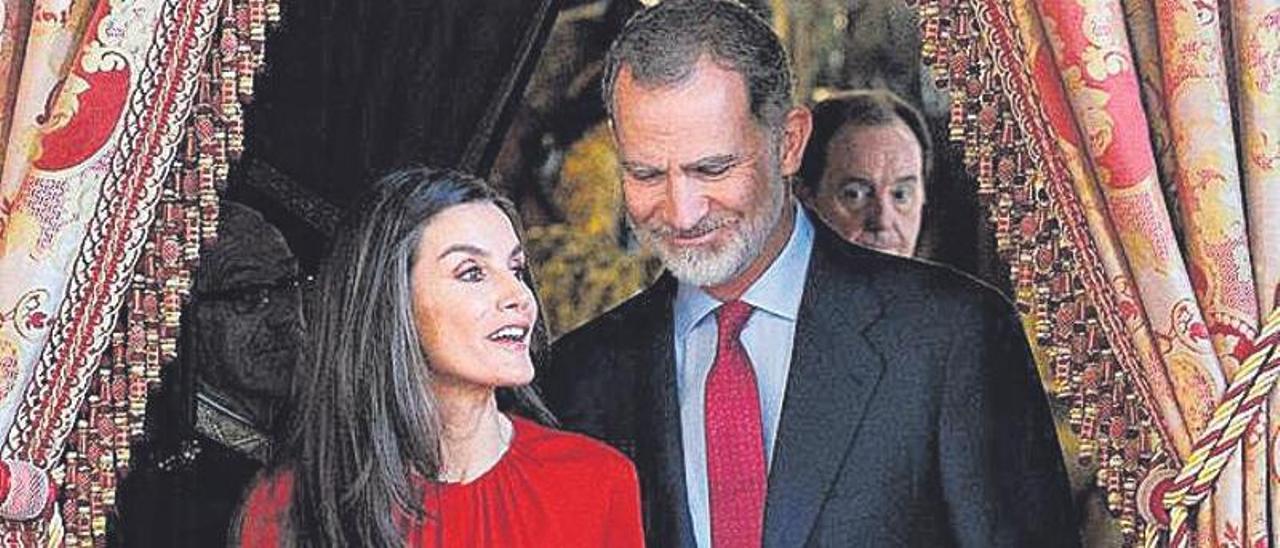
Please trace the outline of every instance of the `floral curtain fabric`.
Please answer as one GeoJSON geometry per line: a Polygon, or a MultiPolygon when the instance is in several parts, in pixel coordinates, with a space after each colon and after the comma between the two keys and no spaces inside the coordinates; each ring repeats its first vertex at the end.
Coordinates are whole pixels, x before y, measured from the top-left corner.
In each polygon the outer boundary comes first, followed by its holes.
{"type": "Polygon", "coordinates": [[[959,2],[920,2],[927,55],[959,96],[953,107],[953,136],[965,143],[969,159],[988,193],[998,230],[1002,215],[1010,218],[1002,233],[1022,306],[1057,394],[1072,406],[1070,423],[1087,449],[1078,458],[1100,457],[1099,483],[1107,486],[1109,508],[1131,542],[1236,546],[1270,546],[1280,515],[1280,407],[1267,405],[1280,359],[1269,352],[1276,339],[1280,211],[1277,207],[1280,124],[1280,0],[1057,0],[1000,2],[971,0],[959,2]],[[1080,336],[1094,323],[1105,337],[1093,359],[1079,359],[1080,336]],[[998,151],[989,145],[1000,131],[1028,137],[1026,150],[998,151]],[[1063,238],[1070,253],[1037,263],[1038,244],[1063,238]],[[1006,119],[983,124],[985,110],[1007,105],[1006,119]],[[1014,198],[1027,190],[1043,199],[1020,204],[1014,198]],[[1031,224],[1049,213],[1052,225],[1031,224]],[[1008,163],[1008,171],[986,168],[1008,163]]]}
{"type": "Polygon", "coordinates": [[[178,316],[201,241],[212,236],[217,214],[217,190],[239,145],[241,101],[248,97],[265,38],[265,24],[279,9],[263,0],[0,0],[0,269],[0,433],[4,434],[0,458],[29,462],[47,471],[62,492],[57,513],[27,522],[0,522],[5,544],[105,542],[106,514],[113,504],[115,479],[128,468],[130,438],[141,432],[148,387],[158,381],[158,366],[173,353],[178,316]]]}

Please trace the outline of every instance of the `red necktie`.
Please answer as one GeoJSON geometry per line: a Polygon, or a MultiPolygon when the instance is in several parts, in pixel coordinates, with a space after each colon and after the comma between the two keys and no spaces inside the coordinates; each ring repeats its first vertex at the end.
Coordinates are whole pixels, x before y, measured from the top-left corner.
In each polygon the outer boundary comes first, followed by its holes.
{"type": "Polygon", "coordinates": [[[717,316],[718,342],[715,360],[706,380],[705,412],[707,468],[712,546],[716,548],[759,547],[762,541],[766,481],[761,412],[756,376],[744,347],[738,337],[752,311],[751,306],[740,301],[731,301],[721,306],[717,316]]]}

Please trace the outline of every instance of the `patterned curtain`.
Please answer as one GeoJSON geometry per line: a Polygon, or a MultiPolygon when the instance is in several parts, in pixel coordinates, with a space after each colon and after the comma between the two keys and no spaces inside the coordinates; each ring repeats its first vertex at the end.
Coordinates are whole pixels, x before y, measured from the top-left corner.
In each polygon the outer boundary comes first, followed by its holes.
{"type": "Polygon", "coordinates": [[[160,364],[173,356],[180,309],[201,244],[214,236],[218,190],[242,144],[242,103],[252,95],[253,76],[262,59],[267,23],[278,17],[279,7],[270,0],[0,0],[0,371],[0,458],[32,464],[46,472],[59,492],[57,510],[28,521],[0,521],[0,534],[5,545],[99,545],[106,542],[106,517],[114,502],[116,480],[129,469],[129,441],[142,432],[148,389],[158,381],[160,364]]]}
{"type": "Polygon", "coordinates": [[[1269,547],[1280,540],[1280,402],[1269,405],[1280,364],[1274,348],[1280,339],[1280,129],[1280,0],[920,0],[925,58],[952,93],[951,137],[962,144],[997,229],[997,246],[1010,265],[1017,299],[1053,393],[1071,408],[1066,421],[1079,439],[1073,457],[1095,464],[1110,512],[1129,544],[1269,547]]]}

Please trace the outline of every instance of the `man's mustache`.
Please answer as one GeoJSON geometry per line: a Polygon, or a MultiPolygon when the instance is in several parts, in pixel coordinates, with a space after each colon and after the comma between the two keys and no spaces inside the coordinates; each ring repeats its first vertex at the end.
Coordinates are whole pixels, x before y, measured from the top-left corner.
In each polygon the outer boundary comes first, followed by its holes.
{"type": "Polygon", "coordinates": [[[642,229],[654,236],[665,239],[691,239],[701,237],[718,229],[733,224],[736,220],[736,216],[726,213],[709,214],[701,219],[692,227],[685,229],[679,229],[658,221],[641,225],[642,229]]]}

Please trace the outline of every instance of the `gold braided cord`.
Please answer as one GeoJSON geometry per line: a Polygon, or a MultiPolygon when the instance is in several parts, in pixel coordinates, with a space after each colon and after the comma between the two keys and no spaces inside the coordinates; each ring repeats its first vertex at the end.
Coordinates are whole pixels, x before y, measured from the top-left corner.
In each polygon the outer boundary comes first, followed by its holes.
{"type": "Polygon", "coordinates": [[[1160,531],[1160,527],[1157,523],[1151,522],[1145,525],[1142,544],[1143,548],[1159,548],[1161,538],[1160,531]]]}
{"type": "Polygon", "coordinates": [[[1224,466],[1239,449],[1243,436],[1263,408],[1280,375],[1280,356],[1275,352],[1280,344],[1280,308],[1273,310],[1255,341],[1254,351],[1242,364],[1221,403],[1217,406],[1210,422],[1165,496],[1163,503],[1170,511],[1170,546],[1181,547],[1188,546],[1191,538],[1188,520],[1193,509],[1207,497],[1224,466]]]}

